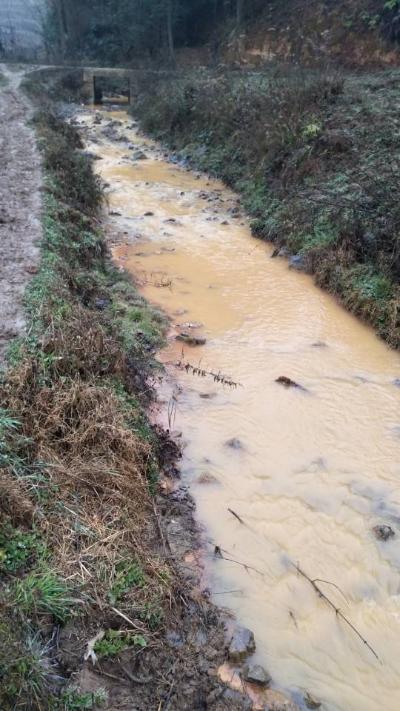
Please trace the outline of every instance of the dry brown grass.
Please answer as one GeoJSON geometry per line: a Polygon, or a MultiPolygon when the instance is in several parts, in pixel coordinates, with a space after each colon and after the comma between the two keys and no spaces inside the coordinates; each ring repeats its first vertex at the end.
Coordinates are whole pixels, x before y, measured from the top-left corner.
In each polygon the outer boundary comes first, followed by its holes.
{"type": "Polygon", "coordinates": [[[16,481],[12,474],[5,469],[0,469],[0,515],[5,515],[9,516],[11,521],[14,526],[19,525],[31,525],[33,520],[34,512],[34,506],[23,486],[21,482],[16,481]]]}
{"type": "Polygon", "coordinates": [[[99,313],[94,313],[77,304],[74,310],[72,317],[60,328],[59,324],[50,323],[42,342],[42,348],[45,353],[51,354],[53,371],[55,375],[74,377],[78,375],[86,379],[91,377],[111,375],[122,376],[126,373],[126,363],[120,345],[114,335],[102,325],[99,313]]]}
{"type": "Polygon", "coordinates": [[[70,558],[76,559],[76,553],[83,541],[100,541],[106,539],[126,548],[144,524],[144,520],[151,508],[146,473],[151,452],[149,444],[128,428],[121,410],[121,403],[110,388],[84,381],[78,374],[74,380],[59,380],[48,385],[40,385],[40,379],[34,376],[35,366],[33,361],[26,361],[12,375],[13,388],[8,400],[8,406],[21,423],[21,434],[35,443],[30,455],[33,460],[45,462],[59,505],[49,511],[49,517],[40,521],[41,528],[46,528],[58,550],[63,549],[64,564],[70,558]],[[75,519],[71,528],[71,510],[75,519]]]}

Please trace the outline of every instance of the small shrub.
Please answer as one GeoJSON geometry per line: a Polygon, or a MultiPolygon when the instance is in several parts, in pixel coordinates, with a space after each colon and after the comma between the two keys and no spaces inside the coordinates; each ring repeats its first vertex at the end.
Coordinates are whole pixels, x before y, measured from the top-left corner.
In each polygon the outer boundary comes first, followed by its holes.
{"type": "Polygon", "coordinates": [[[140,619],[147,624],[150,630],[154,631],[158,629],[161,625],[164,617],[164,613],[162,608],[156,601],[146,602],[143,609],[140,613],[140,619]]]}
{"type": "Polygon", "coordinates": [[[111,603],[114,604],[132,588],[137,587],[142,587],[145,583],[145,576],[140,564],[128,561],[123,562],[118,564],[115,576],[109,595],[111,603]]]}
{"type": "Polygon", "coordinates": [[[146,647],[147,643],[145,639],[142,635],[128,633],[124,632],[122,633],[116,630],[107,630],[105,636],[95,644],[94,651],[99,657],[108,658],[112,658],[117,656],[122,652],[130,647],[136,646],[142,648],[146,647]]]}
{"type": "Polygon", "coordinates": [[[43,555],[45,550],[43,541],[35,533],[25,532],[20,529],[15,529],[9,524],[5,524],[0,529],[0,570],[10,573],[15,573],[24,568],[38,557],[43,555]]]}

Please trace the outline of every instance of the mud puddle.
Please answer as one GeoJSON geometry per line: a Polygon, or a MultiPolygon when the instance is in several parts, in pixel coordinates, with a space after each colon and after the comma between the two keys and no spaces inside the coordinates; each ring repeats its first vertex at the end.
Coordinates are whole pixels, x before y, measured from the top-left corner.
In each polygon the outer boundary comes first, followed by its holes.
{"type": "Polygon", "coordinates": [[[90,127],[88,149],[97,155],[96,168],[108,186],[108,229],[115,239],[114,257],[119,266],[135,275],[145,296],[170,314],[173,326],[168,347],[160,355],[170,374],[161,393],[163,425],[181,431],[185,447],[182,475],[197,503],[197,515],[207,541],[206,568],[213,601],[232,610],[256,635],[256,660],[266,667],[277,684],[300,700],[307,690],[329,711],[398,711],[400,705],[398,640],[400,636],[400,464],[400,390],[395,383],[400,374],[400,359],[361,324],[316,287],[308,276],[289,271],[285,260],[271,259],[272,247],[253,239],[236,197],[221,184],[167,161],[160,147],[140,136],[129,116],[104,112],[96,125],[93,112],[79,120],[90,127]],[[314,580],[374,650],[379,659],[296,571],[297,564],[314,580]],[[377,524],[390,526],[395,535],[384,541],[378,540],[372,530],[377,524]],[[195,367],[236,383],[233,388],[214,381],[213,376],[198,377],[192,374],[195,367]],[[305,388],[286,388],[275,381],[284,375],[305,388]],[[193,337],[206,344],[192,347],[193,337]],[[187,369],[176,369],[176,362],[186,363],[187,369]]]}

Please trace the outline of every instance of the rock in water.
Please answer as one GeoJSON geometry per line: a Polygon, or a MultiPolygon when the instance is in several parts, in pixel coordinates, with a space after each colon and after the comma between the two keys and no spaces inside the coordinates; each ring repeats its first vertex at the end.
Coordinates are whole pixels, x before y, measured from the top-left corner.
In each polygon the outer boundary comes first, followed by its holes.
{"type": "Polygon", "coordinates": [[[312,342],[312,346],[316,348],[323,348],[327,347],[327,344],[325,342],[321,341],[317,341],[313,343],[312,342]]]}
{"type": "Polygon", "coordinates": [[[136,150],[132,155],[132,159],[136,161],[141,160],[145,160],[147,159],[147,155],[142,151],[140,150],[136,150]]]}
{"type": "Polygon", "coordinates": [[[286,376],[281,376],[277,378],[275,382],[282,385],[287,388],[291,387],[294,388],[300,389],[304,391],[307,389],[297,383],[286,376]]]}
{"type": "Polygon", "coordinates": [[[307,692],[306,692],[304,696],[304,701],[308,709],[315,710],[320,708],[321,706],[321,702],[314,697],[311,693],[307,692]]]}
{"type": "Polygon", "coordinates": [[[378,540],[386,541],[391,538],[395,536],[395,532],[393,530],[389,525],[382,524],[376,526],[372,529],[375,535],[378,540]]]}
{"type": "Polygon", "coordinates": [[[289,261],[289,268],[292,269],[299,271],[306,271],[306,266],[304,258],[302,255],[298,254],[291,257],[289,261]]]}
{"type": "Polygon", "coordinates": [[[266,704],[263,711],[300,711],[298,706],[292,701],[285,696],[280,692],[273,690],[268,690],[264,692],[266,699],[266,704]]]}
{"type": "Polygon", "coordinates": [[[237,627],[234,632],[229,646],[228,653],[230,661],[237,663],[244,661],[250,654],[254,653],[256,646],[253,632],[247,628],[241,627],[237,627]]]}
{"type": "Polygon", "coordinates": [[[229,447],[236,450],[240,450],[244,449],[244,447],[242,443],[239,439],[234,437],[230,439],[225,442],[225,446],[229,447]]]}
{"type": "Polygon", "coordinates": [[[261,665],[255,664],[248,664],[244,667],[242,675],[243,679],[247,682],[253,683],[264,687],[268,686],[271,682],[271,677],[265,669],[261,665]]]}
{"type": "Polygon", "coordinates": [[[196,336],[191,334],[185,333],[181,333],[176,336],[176,341],[181,341],[190,346],[201,346],[206,344],[206,338],[202,336],[196,336]]]}

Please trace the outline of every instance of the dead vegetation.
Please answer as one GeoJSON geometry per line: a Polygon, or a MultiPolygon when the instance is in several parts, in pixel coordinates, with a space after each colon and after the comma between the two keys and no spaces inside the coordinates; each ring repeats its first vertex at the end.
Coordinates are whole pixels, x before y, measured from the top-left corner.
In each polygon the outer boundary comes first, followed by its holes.
{"type": "Polygon", "coordinates": [[[204,378],[210,378],[216,383],[235,389],[241,385],[241,384],[232,380],[232,378],[224,374],[220,371],[209,370],[202,366],[201,362],[196,366],[185,360],[184,352],[182,350],[181,359],[175,365],[178,369],[183,370],[197,377],[204,378]]]}

